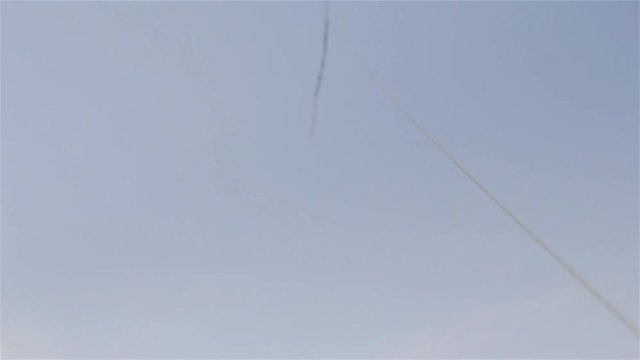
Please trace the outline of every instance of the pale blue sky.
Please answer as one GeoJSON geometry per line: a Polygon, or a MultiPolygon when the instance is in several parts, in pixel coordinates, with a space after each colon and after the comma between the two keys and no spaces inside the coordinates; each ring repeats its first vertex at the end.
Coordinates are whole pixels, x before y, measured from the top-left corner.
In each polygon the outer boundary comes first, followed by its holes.
{"type": "Polygon", "coordinates": [[[315,137],[308,137],[313,90],[320,59],[323,3],[123,2],[2,3],[2,355],[7,358],[319,358],[436,358],[638,358],[638,341],[553,262],[407,123],[374,87],[354,57],[360,55],[401,99],[401,103],[492,191],[638,324],[638,41],[638,2],[362,2],[332,3],[328,58],[315,137]]]}

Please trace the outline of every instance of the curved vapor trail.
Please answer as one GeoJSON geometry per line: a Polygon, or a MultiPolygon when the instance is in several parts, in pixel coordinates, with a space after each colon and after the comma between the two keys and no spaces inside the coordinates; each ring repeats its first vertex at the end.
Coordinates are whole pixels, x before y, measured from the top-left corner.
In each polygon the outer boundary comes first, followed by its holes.
{"type": "Polygon", "coordinates": [[[310,136],[313,136],[317,120],[317,108],[318,100],[322,84],[323,79],[326,60],[328,49],[329,25],[329,1],[324,2],[324,27],[323,42],[322,53],[319,71],[317,77],[315,89],[314,93],[313,108],[313,112],[311,125],[310,132],[310,136]]]}

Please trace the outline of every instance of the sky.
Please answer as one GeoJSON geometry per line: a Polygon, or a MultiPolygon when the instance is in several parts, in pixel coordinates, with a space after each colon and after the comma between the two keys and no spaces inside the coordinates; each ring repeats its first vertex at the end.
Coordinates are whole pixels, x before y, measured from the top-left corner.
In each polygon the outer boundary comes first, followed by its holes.
{"type": "Polygon", "coordinates": [[[637,325],[639,314],[639,220],[638,201],[639,37],[638,2],[344,2],[331,4],[328,52],[314,136],[309,136],[315,83],[321,57],[324,15],[322,2],[2,2],[1,7],[1,182],[2,358],[638,358],[638,340],[554,262],[411,126],[373,84],[356,59],[361,57],[413,116],[478,179],[637,325]]]}

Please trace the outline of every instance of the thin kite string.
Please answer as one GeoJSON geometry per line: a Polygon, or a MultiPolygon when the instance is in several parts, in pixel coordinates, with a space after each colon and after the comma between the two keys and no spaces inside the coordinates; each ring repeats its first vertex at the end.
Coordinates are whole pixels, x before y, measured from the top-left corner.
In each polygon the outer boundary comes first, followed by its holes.
{"type": "Polygon", "coordinates": [[[527,226],[510,210],[504,205],[468,171],[424,128],[402,107],[397,99],[377,78],[366,64],[359,58],[357,60],[387,100],[391,102],[418,131],[425,137],[475,185],[479,189],[512,220],[538,245],[550,256],[594,298],[602,305],[629,330],[637,337],[640,336],[638,327],[596,289],[564,259],[544,241],[527,226]]]}
{"type": "Polygon", "coordinates": [[[312,120],[310,130],[310,136],[314,135],[317,119],[317,115],[318,101],[323,80],[326,61],[328,50],[329,26],[329,1],[324,1],[324,27],[321,60],[314,91],[312,120]]]}

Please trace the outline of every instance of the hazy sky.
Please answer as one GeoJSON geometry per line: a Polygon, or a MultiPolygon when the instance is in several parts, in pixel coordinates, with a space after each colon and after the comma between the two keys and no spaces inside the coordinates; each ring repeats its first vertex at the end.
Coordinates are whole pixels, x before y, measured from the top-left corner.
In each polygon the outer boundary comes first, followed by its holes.
{"type": "Polygon", "coordinates": [[[125,2],[2,2],[2,355],[6,358],[256,358],[311,357],[638,358],[638,340],[583,290],[421,136],[374,87],[355,57],[362,57],[401,100],[405,107],[493,192],[638,324],[638,203],[638,2],[349,2],[332,4],[329,48],[315,137],[308,136],[322,41],[323,3],[125,2]]]}

